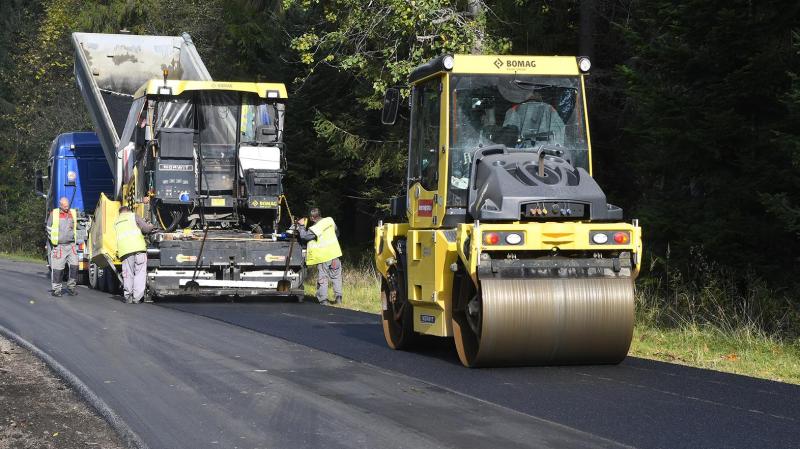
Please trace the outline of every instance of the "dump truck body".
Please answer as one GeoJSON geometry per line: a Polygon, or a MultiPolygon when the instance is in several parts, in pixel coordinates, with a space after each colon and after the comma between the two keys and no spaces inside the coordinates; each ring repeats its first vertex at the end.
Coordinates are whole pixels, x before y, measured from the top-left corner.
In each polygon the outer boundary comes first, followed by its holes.
{"type": "Polygon", "coordinates": [[[117,147],[129,114],[134,94],[149,80],[161,77],[164,70],[168,70],[171,79],[192,80],[212,80],[188,33],[178,36],[150,36],[92,33],[73,33],[72,41],[75,52],[75,73],[76,81],[104,150],[106,158],[117,180],[114,196],[121,194],[121,162],[117,153],[117,147]]]}
{"type": "MultiPolygon", "coordinates": [[[[591,151],[584,88],[584,73],[575,57],[492,56],[454,55],[435,59],[412,72],[411,124],[407,194],[391,203],[396,222],[382,223],[375,230],[375,261],[382,278],[383,328],[388,345],[398,349],[408,347],[418,334],[453,337],[462,363],[469,366],[620,362],[627,354],[633,327],[633,281],[638,273],[642,255],[641,229],[636,222],[622,223],[622,209],[607,203],[605,195],[592,178],[591,151]]],[[[387,96],[385,110],[396,109],[397,93],[387,96]]]]}
{"type": "Polygon", "coordinates": [[[114,225],[117,209],[124,204],[161,229],[148,238],[148,294],[158,296],[187,295],[302,295],[305,270],[302,247],[285,230],[289,220],[280,207],[284,203],[282,178],[285,167],[283,131],[286,90],[281,83],[213,82],[187,34],[177,37],[116,35],[76,33],[72,36],[76,52],[76,78],[96,127],[115,180],[114,194],[101,198],[91,238],[91,253],[99,278],[108,275],[106,283],[98,281],[99,287],[109,289],[120,262],[116,253],[114,225]]]}

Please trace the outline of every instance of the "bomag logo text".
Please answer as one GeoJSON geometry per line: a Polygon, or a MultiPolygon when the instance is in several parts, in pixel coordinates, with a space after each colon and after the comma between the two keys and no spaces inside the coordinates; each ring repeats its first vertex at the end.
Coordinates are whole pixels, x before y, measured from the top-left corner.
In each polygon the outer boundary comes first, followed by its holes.
{"type": "Polygon", "coordinates": [[[508,59],[505,64],[507,68],[535,68],[537,63],[533,60],[516,60],[508,59]]]}

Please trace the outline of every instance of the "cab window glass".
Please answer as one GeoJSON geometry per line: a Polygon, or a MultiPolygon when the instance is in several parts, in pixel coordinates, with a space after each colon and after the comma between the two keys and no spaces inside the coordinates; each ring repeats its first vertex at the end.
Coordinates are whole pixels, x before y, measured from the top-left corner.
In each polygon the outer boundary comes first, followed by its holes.
{"type": "Polygon", "coordinates": [[[468,187],[473,153],[477,148],[493,145],[502,145],[512,151],[537,153],[543,146],[559,147],[563,152],[565,160],[575,167],[589,169],[589,148],[584,125],[585,121],[582,106],[580,77],[575,76],[514,75],[452,75],[450,83],[450,95],[451,109],[449,186],[447,204],[452,207],[466,207],[468,200],[468,187]]]}
{"type": "Polygon", "coordinates": [[[244,95],[241,111],[240,132],[240,141],[244,143],[253,143],[257,141],[257,131],[265,127],[271,128],[271,135],[277,136],[277,113],[275,105],[269,103],[255,95],[244,95]]]}
{"type": "Polygon", "coordinates": [[[438,179],[438,153],[437,149],[439,145],[441,82],[439,78],[422,83],[415,87],[412,98],[411,152],[409,162],[409,171],[410,185],[417,181],[427,190],[432,191],[437,189],[438,179]]]}

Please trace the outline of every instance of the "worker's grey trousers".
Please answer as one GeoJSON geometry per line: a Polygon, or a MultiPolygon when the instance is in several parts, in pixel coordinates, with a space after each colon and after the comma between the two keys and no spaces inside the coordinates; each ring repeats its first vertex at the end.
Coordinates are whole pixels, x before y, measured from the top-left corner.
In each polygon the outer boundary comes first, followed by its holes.
{"type": "Polygon", "coordinates": [[[147,255],[143,252],[127,255],[122,261],[123,291],[126,302],[141,302],[144,296],[146,283],[147,265],[147,255]]]}
{"type": "Polygon", "coordinates": [[[78,267],[77,249],[75,243],[66,243],[57,245],[52,248],[50,260],[51,270],[51,287],[54,292],[60,292],[62,289],[63,270],[67,265],[69,268],[69,273],[67,285],[67,289],[74,290],[76,286],[76,279],[78,267]]]}
{"type": "Polygon", "coordinates": [[[336,258],[330,261],[318,264],[317,289],[316,295],[318,302],[322,303],[322,302],[327,300],[329,279],[332,284],[335,297],[342,297],[342,268],[340,259],[336,258]]]}

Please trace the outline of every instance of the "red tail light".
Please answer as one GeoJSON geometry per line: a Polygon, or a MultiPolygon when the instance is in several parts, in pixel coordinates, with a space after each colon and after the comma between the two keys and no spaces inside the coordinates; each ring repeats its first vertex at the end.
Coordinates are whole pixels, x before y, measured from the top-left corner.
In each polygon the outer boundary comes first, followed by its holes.
{"type": "Polygon", "coordinates": [[[615,243],[620,244],[626,244],[629,242],[629,238],[628,233],[624,232],[616,232],[613,237],[615,243]]]}
{"type": "Polygon", "coordinates": [[[495,245],[499,243],[500,239],[500,238],[499,234],[493,232],[489,232],[484,234],[484,240],[485,244],[490,245],[495,245]]]}

